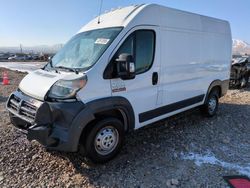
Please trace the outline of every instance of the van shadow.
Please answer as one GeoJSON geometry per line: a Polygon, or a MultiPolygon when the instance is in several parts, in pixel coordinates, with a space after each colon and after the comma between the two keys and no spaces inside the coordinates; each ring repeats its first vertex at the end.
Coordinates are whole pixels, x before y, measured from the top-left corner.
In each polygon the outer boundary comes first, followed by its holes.
{"type": "MultiPolygon", "coordinates": [[[[140,129],[129,134],[126,138],[125,144],[120,154],[108,163],[100,165],[93,164],[87,161],[77,153],[69,154],[59,154],[58,157],[67,157],[73,165],[76,171],[83,176],[88,177],[90,184],[102,186],[111,186],[103,180],[106,178],[110,180],[111,176],[115,183],[123,181],[123,182],[130,177],[143,173],[149,168],[152,174],[159,172],[157,168],[163,168],[169,170],[167,166],[163,167],[168,163],[178,163],[178,157],[174,156],[190,149],[186,148],[186,146],[190,141],[188,137],[193,134],[191,138],[196,137],[197,140],[191,141],[195,144],[202,144],[197,135],[204,134],[211,134],[205,132],[211,128],[215,130],[215,135],[209,135],[209,138],[217,139],[220,137],[216,134],[224,129],[228,129],[227,125],[219,125],[223,122],[225,117],[229,118],[240,112],[250,114],[250,105],[231,104],[225,103],[220,103],[220,107],[218,115],[212,118],[205,118],[200,115],[200,111],[197,109],[190,110],[140,129]],[[222,126],[216,133],[218,125],[222,126]]],[[[230,136],[234,135],[234,131],[230,130],[224,133],[230,136]]],[[[246,121],[250,121],[249,117],[245,115],[246,121]]],[[[141,175],[138,179],[143,179],[145,175],[141,175]]]]}

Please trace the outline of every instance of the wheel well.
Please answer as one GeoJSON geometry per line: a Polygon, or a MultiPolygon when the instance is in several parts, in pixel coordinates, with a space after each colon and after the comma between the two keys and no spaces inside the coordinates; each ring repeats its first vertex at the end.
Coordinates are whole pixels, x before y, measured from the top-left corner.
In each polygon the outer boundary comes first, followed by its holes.
{"type": "Polygon", "coordinates": [[[106,117],[112,117],[117,118],[123,123],[125,131],[127,131],[128,127],[127,122],[127,118],[125,113],[120,109],[109,109],[111,110],[107,110],[100,112],[94,114],[96,119],[97,120],[102,119],[106,117]]]}
{"type": "Polygon", "coordinates": [[[222,89],[221,91],[221,86],[217,85],[213,87],[212,87],[209,93],[210,93],[215,90],[217,90],[219,93],[219,99],[221,97],[222,89]]]}
{"type": "Polygon", "coordinates": [[[124,111],[120,109],[109,109],[111,110],[107,110],[99,112],[94,114],[95,118],[95,119],[90,122],[86,125],[82,131],[80,139],[80,142],[84,141],[88,133],[91,129],[94,124],[101,119],[104,119],[106,117],[112,117],[117,118],[122,122],[124,126],[125,132],[129,131],[128,123],[126,115],[124,111]]]}

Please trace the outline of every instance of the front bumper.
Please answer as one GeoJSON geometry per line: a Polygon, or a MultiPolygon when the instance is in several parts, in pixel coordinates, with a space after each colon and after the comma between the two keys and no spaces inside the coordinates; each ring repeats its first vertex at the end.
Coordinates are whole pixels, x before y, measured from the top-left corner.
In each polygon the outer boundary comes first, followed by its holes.
{"type": "Polygon", "coordinates": [[[11,94],[7,102],[7,109],[10,113],[10,118],[13,125],[27,133],[27,138],[30,140],[36,140],[46,147],[57,150],[64,151],[73,152],[77,150],[77,145],[72,143],[72,134],[74,130],[73,126],[77,128],[77,126],[72,124],[74,119],[85,107],[83,103],[79,101],[69,102],[46,102],[37,100],[26,95],[20,91],[17,91],[11,94]]]}

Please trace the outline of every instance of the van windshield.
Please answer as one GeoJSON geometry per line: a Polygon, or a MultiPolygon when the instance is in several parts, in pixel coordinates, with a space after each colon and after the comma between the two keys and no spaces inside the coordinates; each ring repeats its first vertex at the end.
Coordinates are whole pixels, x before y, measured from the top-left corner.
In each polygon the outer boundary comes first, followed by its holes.
{"type": "Polygon", "coordinates": [[[116,27],[114,28],[107,28],[88,31],[80,33],[75,36],[65,44],[63,48],[53,57],[48,65],[54,68],[74,69],[85,70],[89,69],[93,65],[96,63],[96,62],[120,32],[122,28],[120,27],[116,27]]]}

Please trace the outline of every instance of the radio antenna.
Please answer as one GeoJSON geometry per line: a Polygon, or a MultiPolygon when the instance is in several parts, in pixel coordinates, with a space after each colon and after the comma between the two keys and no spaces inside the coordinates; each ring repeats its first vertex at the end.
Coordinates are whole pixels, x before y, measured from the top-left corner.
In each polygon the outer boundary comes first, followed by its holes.
{"type": "Polygon", "coordinates": [[[100,0],[100,6],[98,20],[98,24],[100,24],[100,19],[101,13],[103,2],[103,0],[100,0]]]}

